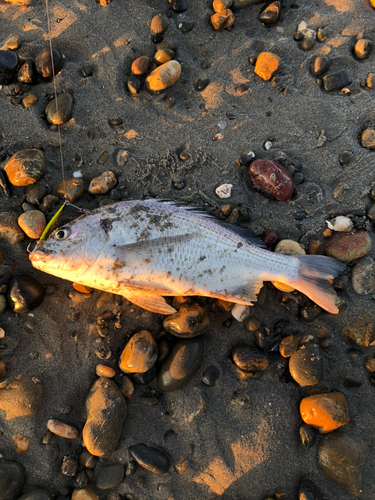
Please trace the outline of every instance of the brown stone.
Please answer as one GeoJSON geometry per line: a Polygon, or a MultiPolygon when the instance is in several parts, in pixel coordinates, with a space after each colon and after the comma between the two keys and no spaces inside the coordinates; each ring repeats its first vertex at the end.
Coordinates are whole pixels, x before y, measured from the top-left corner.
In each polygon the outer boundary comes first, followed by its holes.
{"type": "Polygon", "coordinates": [[[168,28],[169,24],[168,18],[165,15],[159,14],[153,17],[151,21],[150,28],[151,34],[154,35],[163,34],[166,30],[168,28]]]}
{"type": "Polygon", "coordinates": [[[20,215],[18,219],[18,224],[28,237],[34,239],[39,239],[43,232],[46,226],[46,220],[44,215],[41,211],[37,210],[30,210],[20,215]]]}
{"type": "Polygon", "coordinates": [[[84,294],[88,294],[93,292],[94,288],[80,284],[76,283],[73,283],[73,288],[77,291],[84,294]]]}
{"type": "Polygon", "coordinates": [[[303,386],[312,386],[317,384],[322,380],[324,373],[324,367],[322,354],[318,345],[309,343],[306,343],[301,345],[299,349],[290,357],[289,370],[291,375],[296,382],[303,386]]]}
{"type": "Polygon", "coordinates": [[[171,60],[154,69],[146,79],[146,85],[149,90],[153,91],[157,91],[164,90],[170,87],[175,84],[178,80],[180,76],[181,72],[181,66],[179,62],[175,60],[171,60]]]}
{"type": "Polygon", "coordinates": [[[354,49],[355,53],[355,54],[358,58],[358,59],[362,60],[368,58],[372,50],[373,42],[369,40],[365,39],[361,39],[356,42],[354,49]]]}
{"type": "Polygon", "coordinates": [[[133,396],[135,388],[133,383],[129,377],[125,375],[123,378],[123,382],[121,390],[122,394],[124,395],[126,399],[130,399],[133,396]]]}
{"type": "Polygon", "coordinates": [[[69,202],[74,203],[82,197],[84,189],[84,184],[82,179],[78,178],[69,178],[59,183],[55,190],[56,195],[60,197],[68,200],[69,202]]]}
{"type": "Polygon", "coordinates": [[[229,9],[225,9],[224,11],[218,12],[211,16],[211,23],[213,27],[215,30],[219,30],[228,28],[234,24],[235,18],[231,10],[229,9]]]}
{"type": "Polygon", "coordinates": [[[111,171],[106,171],[99,176],[91,180],[88,190],[90,194],[104,194],[111,190],[117,184],[117,180],[115,174],[111,171]]]}
{"type": "Polygon", "coordinates": [[[372,129],[368,128],[362,133],[361,140],[362,146],[369,149],[375,149],[375,129],[372,129]]]}
{"type": "Polygon", "coordinates": [[[0,212],[0,238],[6,241],[11,244],[16,244],[20,242],[24,239],[24,233],[18,224],[17,219],[17,215],[12,212],[0,212]]]}
{"type": "Polygon", "coordinates": [[[372,373],[375,372],[375,358],[370,358],[365,361],[364,365],[367,370],[372,373]]]}
{"type": "Polygon", "coordinates": [[[162,49],[157,51],[154,57],[154,62],[159,65],[163,64],[173,59],[175,55],[174,51],[173,51],[169,49],[162,49]]]}
{"type": "Polygon", "coordinates": [[[71,426],[60,421],[54,419],[50,419],[49,421],[48,419],[47,426],[48,430],[54,434],[67,439],[74,439],[78,437],[79,433],[77,429],[71,426]]]}
{"type": "Polygon", "coordinates": [[[0,379],[3,378],[5,378],[6,374],[6,363],[2,361],[0,361],[0,379]]]}
{"type": "Polygon", "coordinates": [[[333,481],[356,497],[358,497],[361,491],[362,474],[362,470],[366,455],[364,447],[362,443],[356,441],[343,433],[338,432],[334,432],[323,437],[319,444],[319,464],[325,474],[333,481]]]}
{"type": "Polygon", "coordinates": [[[343,262],[346,262],[358,259],[368,254],[371,250],[372,243],[369,234],[363,230],[359,230],[354,233],[336,232],[326,241],[325,250],[325,254],[328,256],[333,257],[343,262]]]}
{"type": "Polygon", "coordinates": [[[215,13],[218,13],[223,11],[227,9],[230,9],[233,3],[233,0],[213,0],[213,9],[215,13]]]}
{"type": "Polygon", "coordinates": [[[40,382],[36,381],[31,377],[12,380],[4,387],[0,389],[0,410],[5,411],[7,420],[19,417],[35,415],[41,408],[44,398],[44,391],[43,386],[40,382]]]}
{"type": "Polygon", "coordinates": [[[292,356],[297,350],[299,345],[299,341],[297,337],[293,335],[286,337],[281,341],[279,349],[281,355],[285,358],[292,356]]]}
{"type": "Polygon", "coordinates": [[[375,261],[368,255],[363,258],[357,261],[353,267],[351,271],[351,280],[353,288],[357,294],[362,295],[366,295],[375,292],[375,261]]]}
{"type": "Polygon", "coordinates": [[[374,344],[375,339],[375,315],[371,313],[366,313],[355,320],[349,325],[342,330],[342,335],[356,344],[360,346],[365,347],[369,346],[374,344]]]}
{"type": "Polygon", "coordinates": [[[38,98],[33,94],[30,94],[23,98],[22,102],[23,106],[27,109],[31,107],[37,103],[38,102],[38,98]]]}
{"type": "Polygon", "coordinates": [[[320,241],[316,240],[311,240],[311,241],[308,248],[308,254],[313,255],[318,255],[321,253],[322,249],[322,244],[320,241]]]}
{"type": "Polygon", "coordinates": [[[210,326],[210,321],[204,309],[198,305],[183,304],[177,313],[169,316],[164,320],[163,325],[166,330],[176,336],[182,338],[191,338],[206,333],[210,326]]]}
{"type": "Polygon", "coordinates": [[[347,404],[345,396],[340,392],[331,392],[333,393],[318,394],[303,398],[300,404],[300,411],[301,417],[305,423],[318,429],[320,433],[326,433],[337,429],[342,426],[347,424],[350,420],[349,410],[347,404]]]}
{"type": "Polygon", "coordinates": [[[74,489],[71,497],[71,500],[99,500],[99,498],[93,490],[87,486],[85,488],[81,489],[74,489]]]}
{"type": "Polygon", "coordinates": [[[147,56],[141,56],[136,59],[133,62],[131,66],[131,72],[135,75],[144,75],[147,71],[149,67],[150,62],[150,58],[147,56]]]}
{"type": "Polygon", "coordinates": [[[119,365],[120,369],[126,373],[144,373],[153,367],[157,359],[158,352],[157,345],[151,334],[147,330],[143,330],[135,334],[134,334],[125,347],[121,355],[119,365]]]}
{"type": "Polygon", "coordinates": [[[270,80],[273,75],[275,74],[278,69],[280,61],[280,58],[276,55],[270,52],[262,52],[258,57],[255,64],[254,73],[259,76],[266,81],[270,80]]]}
{"type": "Polygon", "coordinates": [[[34,183],[41,178],[44,172],[46,163],[46,159],[43,151],[36,149],[27,149],[16,152],[6,163],[3,169],[6,171],[9,181],[15,186],[27,186],[34,183]]]}

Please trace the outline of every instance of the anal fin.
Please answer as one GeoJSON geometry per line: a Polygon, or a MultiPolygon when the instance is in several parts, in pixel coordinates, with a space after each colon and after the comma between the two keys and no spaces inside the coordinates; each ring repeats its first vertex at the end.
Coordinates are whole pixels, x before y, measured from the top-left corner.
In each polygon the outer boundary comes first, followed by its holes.
{"type": "MultiPolygon", "coordinates": [[[[244,302],[249,303],[257,301],[257,295],[262,287],[263,285],[263,280],[259,279],[257,280],[249,281],[240,286],[233,290],[230,290],[230,296],[234,299],[232,300],[238,299],[244,302]]],[[[227,300],[230,300],[229,295],[227,300]]]]}
{"type": "Polygon", "coordinates": [[[134,304],[151,312],[159,314],[168,315],[172,314],[177,312],[176,309],[169,305],[162,296],[154,294],[124,294],[123,296],[128,300],[134,304]]]}

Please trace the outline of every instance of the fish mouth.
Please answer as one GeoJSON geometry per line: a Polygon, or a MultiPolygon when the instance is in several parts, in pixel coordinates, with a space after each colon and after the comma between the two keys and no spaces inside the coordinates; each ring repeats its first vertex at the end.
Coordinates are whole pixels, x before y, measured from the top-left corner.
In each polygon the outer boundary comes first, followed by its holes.
{"type": "Polygon", "coordinates": [[[45,263],[51,256],[56,254],[56,252],[55,251],[51,251],[50,250],[49,255],[47,255],[39,251],[39,252],[35,250],[31,253],[30,252],[29,258],[33,265],[36,264],[38,264],[45,263]]]}

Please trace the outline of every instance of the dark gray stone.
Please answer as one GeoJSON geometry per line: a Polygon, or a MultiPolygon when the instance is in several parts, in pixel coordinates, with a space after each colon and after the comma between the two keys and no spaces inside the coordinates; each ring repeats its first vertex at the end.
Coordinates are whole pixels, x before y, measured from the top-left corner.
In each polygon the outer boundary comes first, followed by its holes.
{"type": "Polygon", "coordinates": [[[51,494],[47,491],[43,489],[36,489],[22,495],[22,496],[17,499],[20,500],[50,500],[53,498],[51,494]]]}
{"type": "Polygon", "coordinates": [[[117,487],[122,481],[124,477],[125,473],[125,469],[124,465],[120,464],[116,464],[114,465],[106,466],[101,469],[97,475],[95,483],[96,487],[100,490],[105,490],[117,487]]]}
{"type": "Polygon", "coordinates": [[[160,449],[153,446],[149,446],[144,444],[138,444],[128,448],[131,454],[140,466],[148,470],[155,473],[160,474],[166,473],[170,467],[170,462],[165,452],[160,449]]]}
{"type": "Polygon", "coordinates": [[[18,498],[21,492],[25,482],[25,471],[24,467],[20,464],[14,461],[9,461],[0,459],[0,500],[14,500],[18,498]]]}
{"type": "Polygon", "coordinates": [[[340,90],[344,87],[350,84],[352,81],[349,75],[345,69],[341,69],[341,70],[323,77],[323,84],[326,91],[340,90]]]}

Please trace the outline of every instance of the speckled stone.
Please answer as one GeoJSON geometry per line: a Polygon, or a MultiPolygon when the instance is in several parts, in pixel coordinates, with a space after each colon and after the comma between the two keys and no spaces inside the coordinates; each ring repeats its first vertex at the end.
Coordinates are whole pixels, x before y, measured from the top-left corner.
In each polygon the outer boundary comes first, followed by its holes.
{"type": "Polygon", "coordinates": [[[372,345],[375,341],[375,314],[369,312],[357,318],[342,330],[342,335],[356,344],[362,347],[366,347],[372,345]]]}
{"type": "Polygon", "coordinates": [[[74,203],[82,197],[84,189],[84,183],[82,179],[78,178],[70,178],[63,181],[58,184],[55,190],[55,194],[61,198],[67,199],[70,203],[74,203]]]}
{"type": "Polygon", "coordinates": [[[290,357],[289,368],[291,375],[296,382],[303,386],[312,386],[317,384],[322,380],[324,372],[323,357],[320,348],[317,344],[308,343],[306,344],[302,344],[298,350],[290,357]]]}
{"type": "Polygon", "coordinates": [[[72,95],[68,92],[63,92],[54,99],[46,106],[45,111],[48,120],[51,124],[60,125],[69,121],[72,116],[73,110],[73,99],[72,95]]]}
{"type": "Polygon", "coordinates": [[[46,163],[46,158],[44,152],[38,149],[27,149],[16,152],[7,162],[4,167],[9,180],[14,186],[27,186],[34,183],[40,179],[44,172],[46,163]]]}
{"type": "Polygon", "coordinates": [[[335,232],[331,237],[327,239],[325,247],[325,255],[336,258],[342,262],[347,262],[358,259],[365,256],[371,251],[372,243],[370,236],[365,230],[358,230],[354,233],[335,232]]]}
{"type": "Polygon", "coordinates": [[[6,415],[6,420],[20,417],[31,416],[37,414],[41,408],[44,398],[44,389],[42,384],[40,381],[36,381],[33,377],[25,377],[27,378],[16,379],[11,381],[4,387],[0,389],[0,410],[4,411],[6,415]]]}
{"type": "Polygon", "coordinates": [[[90,194],[104,194],[111,190],[117,184],[117,180],[115,174],[111,171],[106,171],[99,176],[91,180],[88,190],[90,194]]]}
{"type": "Polygon", "coordinates": [[[33,239],[39,239],[43,232],[46,226],[46,220],[44,215],[41,211],[37,210],[30,210],[20,215],[18,219],[18,223],[21,228],[27,236],[33,239]]]}
{"type": "Polygon", "coordinates": [[[351,280],[353,288],[357,294],[362,295],[366,295],[375,292],[375,261],[371,257],[367,255],[361,259],[352,267],[351,272],[351,280]]]}
{"type": "Polygon", "coordinates": [[[25,235],[21,228],[19,226],[17,222],[18,218],[16,214],[12,212],[0,212],[0,239],[4,240],[11,244],[16,244],[20,242],[24,239],[25,235]]]}

